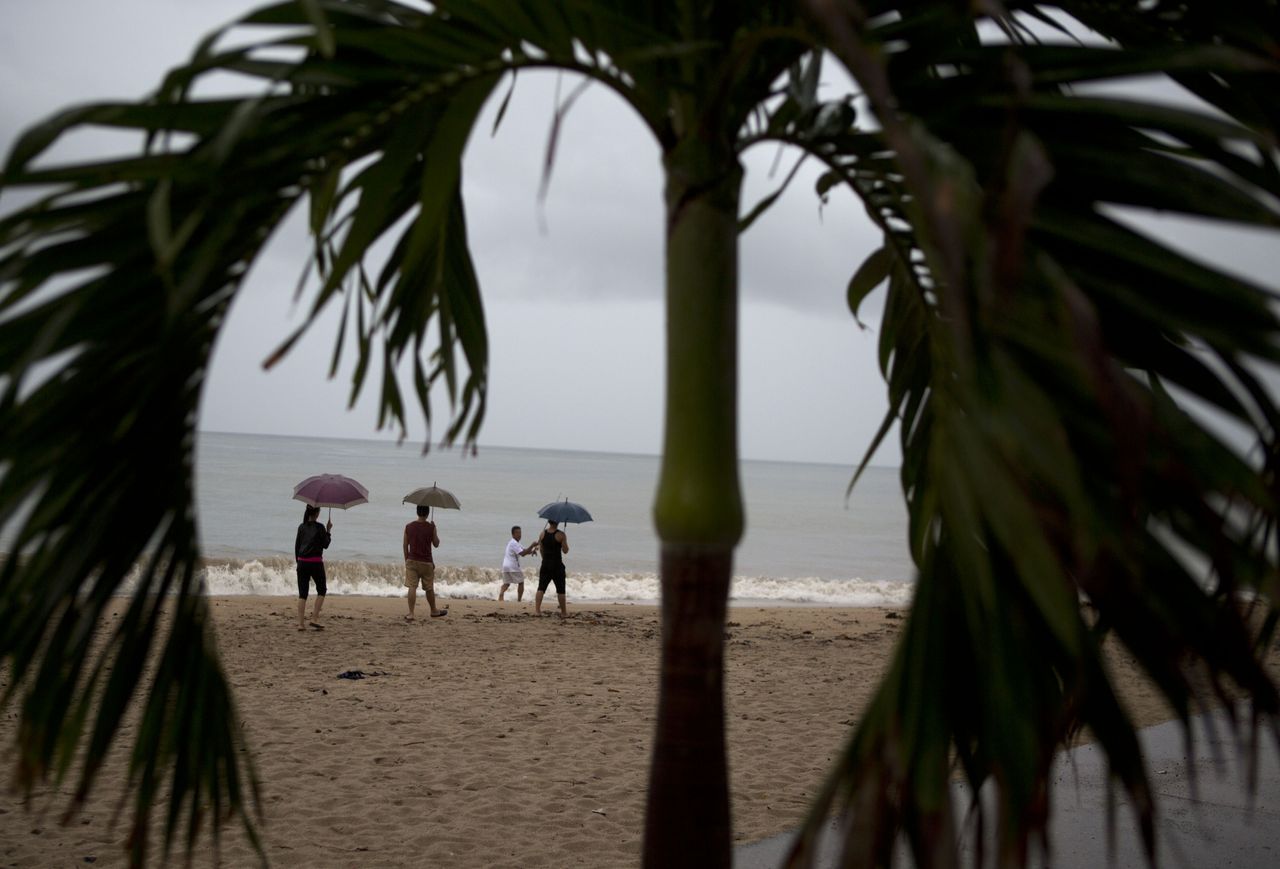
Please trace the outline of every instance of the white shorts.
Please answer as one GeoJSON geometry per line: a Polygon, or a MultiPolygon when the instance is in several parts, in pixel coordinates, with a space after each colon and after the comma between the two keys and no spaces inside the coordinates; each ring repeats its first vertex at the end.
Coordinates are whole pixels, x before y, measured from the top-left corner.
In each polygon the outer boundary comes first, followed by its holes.
{"type": "Polygon", "coordinates": [[[512,584],[523,584],[525,580],[522,569],[514,570],[502,570],[502,576],[501,583],[505,585],[512,584]]]}

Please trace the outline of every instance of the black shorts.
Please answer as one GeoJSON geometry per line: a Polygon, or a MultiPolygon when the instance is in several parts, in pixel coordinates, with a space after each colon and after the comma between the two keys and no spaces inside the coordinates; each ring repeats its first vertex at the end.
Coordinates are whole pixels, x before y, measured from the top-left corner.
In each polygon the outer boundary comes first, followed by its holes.
{"type": "Polygon", "coordinates": [[[550,584],[554,582],[557,594],[565,595],[565,568],[563,564],[553,566],[544,563],[539,569],[539,577],[538,592],[544,592],[550,584]]]}
{"type": "Polygon", "coordinates": [[[307,562],[297,561],[297,581],[299,598],[304,600],[308,598],[309,586],[309,581],[314,579],[317,595],[325,596],[327,591],[325,570],[323,562],[307,562]]]}

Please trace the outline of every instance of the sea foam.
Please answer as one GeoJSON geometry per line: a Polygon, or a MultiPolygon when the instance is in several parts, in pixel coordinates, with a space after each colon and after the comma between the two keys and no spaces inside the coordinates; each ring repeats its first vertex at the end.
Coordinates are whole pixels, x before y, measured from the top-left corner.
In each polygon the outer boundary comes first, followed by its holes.
{"type": "MultiPolygon", "coordinates": [[[[845,606],[904,606],[910,599],[910,586],[906,583],[808,577],[782,578],[755,576],[735,576],[731,588],[731,602],[742,603],[845,606]]],[[[294,561],[271,557],[251,560],[210,559],[203,570],[208,595],[297,595],[294,561]]],[[[571,572],[566,585],[570,601],[654,603],[659,599],[659,579],[653,572],[571,572]]],[[[328,593],[337,595],[404,596],[403,569],[401,564],[354,561],[326,562],[328,593]]],[[[492,568],[438,565],[434,589],[439,597],[457,599],[495,599],[502,578],[499,570],[492,568]]],[[[526,594],[531,593],[537,582],[537,571],[526,571],[526,594]]]]}

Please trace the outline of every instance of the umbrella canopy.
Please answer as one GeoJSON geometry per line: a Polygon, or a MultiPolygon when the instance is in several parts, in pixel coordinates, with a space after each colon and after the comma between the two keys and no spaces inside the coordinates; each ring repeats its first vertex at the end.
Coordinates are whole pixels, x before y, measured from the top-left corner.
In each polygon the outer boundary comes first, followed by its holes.
{"type": "Polygon", "coordinates": [[[368,490],[358,482],[346,476],[335,474],[322,474],[307,478],[293,488],[293,499],[302,501],[312,506],[344,509],[368,502],[368,490]]]}
{"type": "Polygon", "coordinates": [[[423,506],[451,509],[460,509],[460,502],[452,493],[447,490],[440,488],[433,482],[433,486],[416,489],[404,496],[401,503],[408,503],[423,506]]]}
{"type": "Polygon", "coordinates": [[[572,502],[567,500],[551,502],[538,510],[538,516],[549,521],[569,523],[580,523],[592,521],[592,517],[585,507],[579,504],[572,502]]]}

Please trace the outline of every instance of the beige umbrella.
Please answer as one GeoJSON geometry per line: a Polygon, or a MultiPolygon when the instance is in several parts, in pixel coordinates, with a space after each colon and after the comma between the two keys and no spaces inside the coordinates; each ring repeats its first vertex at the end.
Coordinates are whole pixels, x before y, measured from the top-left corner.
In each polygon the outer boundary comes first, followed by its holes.
{"type": "Polygon", "coordinates": [[[460,502],[452,493],[439,487],[434,482],[432,486],[416,489],[404,496],[401,503],[409,503],[420,506],[425,506],[449,509],[460,509],[460,502]]]}

